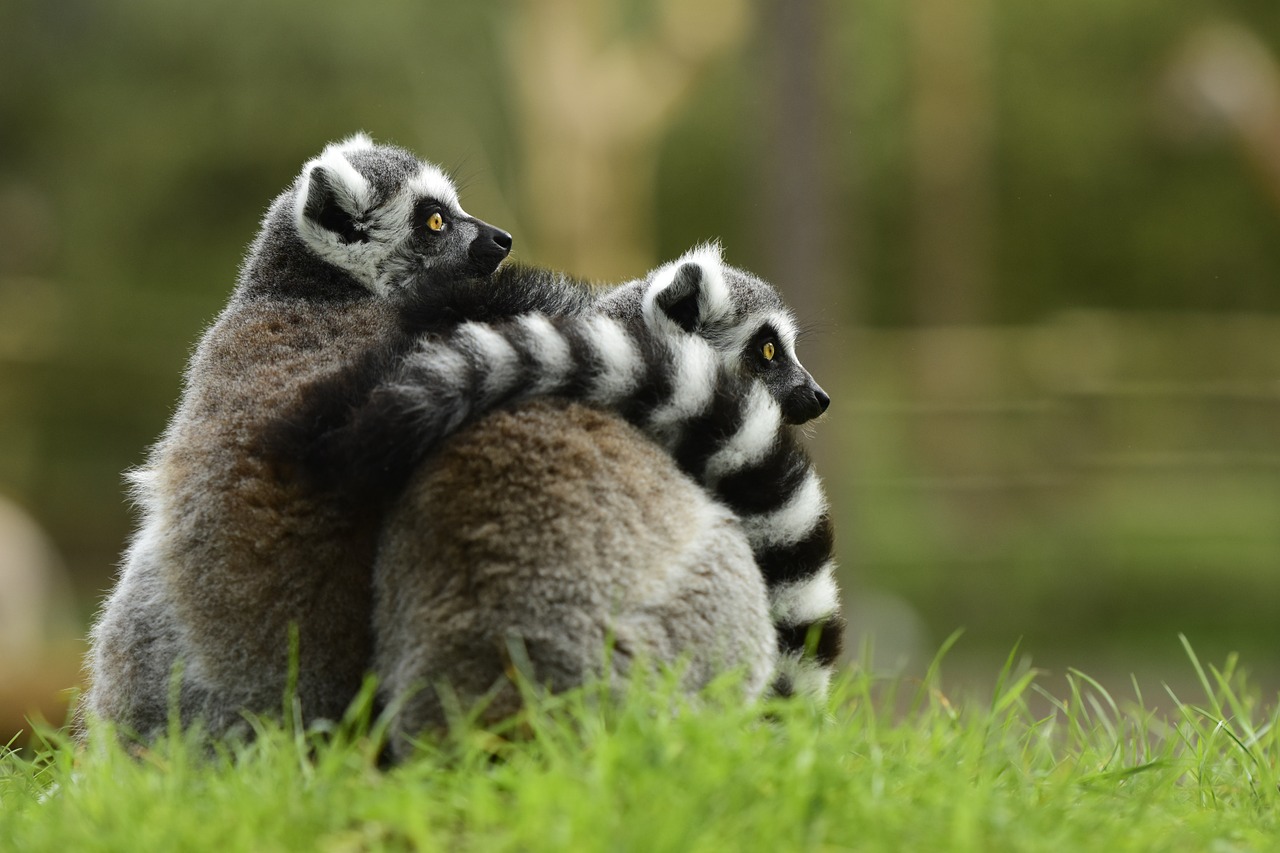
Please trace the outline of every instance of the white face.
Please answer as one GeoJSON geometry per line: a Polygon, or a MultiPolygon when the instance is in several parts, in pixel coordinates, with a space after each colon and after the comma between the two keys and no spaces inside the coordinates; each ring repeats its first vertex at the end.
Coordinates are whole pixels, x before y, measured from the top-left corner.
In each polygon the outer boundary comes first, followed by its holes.
{"type": "Polygon", "coordinates": [[[695,335],[707,341],[725,369],[758,380],[780,407],[787,422],[798,425],[822,414],[830,399],[795,356],[796,321],[770,285],[723,263],[718,246],[705,245],[658,269],[649,279],[641,306],[646,323],[660,334],[695,335]]]}
{"type": "Polygon", "coordinates": [[[455,186],[441,170],[426,162],[410,161],[415,171],[405,171],[406,154],[397,150],[378,149],[367,136],[361,134],[328,146],[321,154],[306,164],[295,187],[294,218],[299,236],[316,255],[349,273],[357,282],[375,294],[385,296],[417,268],[437,262],[464,264],[469,247],[481,232],[476,221],[461,208],[455,186]],[[387,175],[379,175],[379,187],[357,168],[352,161],[378,161],[380,152],[388,162],[387,175]]]}
{"type": "Polygon", "coordinates": [[[677,280],[681,270],[692,264],[698,271],[694,293],[695,307],[688,309],[696,318],[696,334],[706,339],[718,352],[727,368],[738,369],[743,354],[764,326],[772,328],[775,351],[793,352],[796,334],[794,320],[770,286],[724,264],[719,244],[709,243],[697,247],[656,270],[650,275],[643,301],[643,311],[647,325],[674,333],[679,325],[657,308],[661,293],[682,285],[677,280]]]}

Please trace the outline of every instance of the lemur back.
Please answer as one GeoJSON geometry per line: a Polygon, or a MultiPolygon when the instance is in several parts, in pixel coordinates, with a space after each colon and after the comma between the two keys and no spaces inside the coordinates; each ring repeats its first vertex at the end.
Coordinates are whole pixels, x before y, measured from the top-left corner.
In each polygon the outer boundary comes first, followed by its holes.
{"type": "Polygon", "coordinates": [[[507,256],[510,236],[464,213],[451,183],[441,171],[398,148],[375,145],[362,135],[326,148],[272,204],[242,266],[235,294],[199,344],[186,372],[182,401],[144,468],[132,477],[142,522],[125,555],[120,578],[95,625],[88,663],[90,686],[83,709],[143,737],[162,728],[168,716],[170,673],[180,666],[179,697],[183,721],[199,718],[216,735],[242,722],[242,712],[278,709],[288,680],[291,633],[296,632],[297,697],[306,718],[340,716],[357,689],[370,657],[371,566],[383,507],[354,505],[338,490],[317,490],[271,442],[278,422],[297,409],[312,387],[372,383],[414,340],[412,300],[404,286],[423,270],[459,277],[489,274],[507,256]]]}
{"type": "Polygon", "coordinates": [[[455,699],[463,712],[487,696],[482,720],[494,721],[516,711],[520,696],[507,677],[513,667],[553,691],[578,686],[604,674],[616,685],[626,680],[637,658],[653,664],[684,664],[684,687],[693,692],[733,667],[743,669],[744,698],[756,697],[769,682],[777,653],[764,585],[734,515],[676,468],[668,454],[613,413],[559,400],[541,399],[492,413],[451,438],[416,471],[384,530],[375,577],[376,662],[385,698],[404,705],[394,724],[392,748],[402,755],[409,747],[404,736],[444,727],[449,713],[441,695],[455,699]]]}

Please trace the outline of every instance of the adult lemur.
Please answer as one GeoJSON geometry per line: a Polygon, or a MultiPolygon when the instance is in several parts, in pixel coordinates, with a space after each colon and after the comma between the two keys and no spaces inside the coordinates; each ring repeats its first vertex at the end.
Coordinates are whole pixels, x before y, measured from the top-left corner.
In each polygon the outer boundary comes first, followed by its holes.
{"type": "Polygon", "coordinates": [[[370,573],[383,507],[354,505],[339,492],[317,494],[290,470],[289,460],[263,447],[260,436],[297,407],[305,388],[334,376],[374,376],[415,340],[405,283],[425,269],[453,277],[489,274],[508,255],[511,236],[463,212],[453,185],[441,171],[405,152],[358,136],[326,148],[271,205],[244,263],[230,303],[203,337],[187,370],[182,402],[144,467],[132,477],[142,523],[125,555],[121,575],[93,630],[86,710],[141,735],[164,726],[174,685],[183,721],[199,717],[216,734],[240,722],[241,712],[279,709],[289,677],[291,631],[296,629],[298,652],[296,695],[307,718],[341,716],[366,673],[372,651],[370,573]]]}

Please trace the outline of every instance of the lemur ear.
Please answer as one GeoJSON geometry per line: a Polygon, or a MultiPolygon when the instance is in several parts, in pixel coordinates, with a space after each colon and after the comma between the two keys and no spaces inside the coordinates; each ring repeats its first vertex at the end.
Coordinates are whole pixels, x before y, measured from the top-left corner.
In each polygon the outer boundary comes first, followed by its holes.
{"type": "Polygon", "coordinates": [[[340,175],[322,165],[314,165],[306,175],[305,198],[301,211],[302,215],[320,227],[332,233],[343,243],[365,242],[369,239],[367,234],[357,226],[366,212],[360,198],[367,186],[351,187],[344,184],[340,175]]]}
{"type": "Polygon", "coordinates": [[[703,271],[698,264],[690,262],[680,266],[669,285],[654,296],[656,306],[684,330],[691,333],[698,329],[703,319],[702,297],[703,285],[703,271]]]}

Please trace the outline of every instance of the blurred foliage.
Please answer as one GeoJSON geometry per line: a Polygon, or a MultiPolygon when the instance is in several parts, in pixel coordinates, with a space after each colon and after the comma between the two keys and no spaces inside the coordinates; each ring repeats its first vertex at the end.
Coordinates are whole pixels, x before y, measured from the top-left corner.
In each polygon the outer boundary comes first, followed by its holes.
{"type": "MultiPolygon", "coordinates": [[[[862,359],[832,391],[854,398],[846,413],[848,454],[858,472],[833,495],[840,518],[853,518],[852,541],[841,539],[842,555],[864,580],[902,595],[933,629],[965,624],[971,641],[992,647],[1022,636],[1040,661],[1051,651],[1058,660],[1125,647],[1132,669],[1147,655],[1171,654],[1173,631],[1185,631],[1219,654],[1247,648],[1265,663],[1280,641],[1275,605],[1280,593],[1280,350],[1280,319],[1273,316],[1146,315],[1076,312],[1034,326],[976,329],[882,330],[865,334],[862,359]],[[909,399],[902,395],[922,361],[944,376],[941,387],[909,399]]],[[[862,611],[857,618],[875,626],[878,615],[862,611]]]]}
{"type": "MultiPolygon", "coordinates": [[[[652,244],[616,249],[656,260],[718,235],[734,263],[765,273],[789,290],[786,230],[770,179],[786,156],[818,158],[826,191],[803,224],[829,233],[820,275],[847,311],[805,318],[853,341],[859,365],[826,364],[842,396],[820,432],[822,465],[840,498],[843,557],[861,583],[891,587],[914,599],[940,634],[999,598],[998,642],[1031,612],[1113,623],[1134,592],[1168,587],[1162,566],[1186,566],[1188,583],[1169,587],[1193,611],[1201,571],[1231,564],[1254,579],[1251,595],[1275,593],[1275,382],[1256,376],[1252,403],[1203,394],[1190,409],[1120,397],[1033,387],[973,389],[960,405],[1031,400],[1031,409],[972,425],[994,445],[985,473],[1011,465],[997,430],[1020,418],[1051,425],[1035,460],[1062,460],[1059,443],[1110,428],[1090,421],[1098,407],[1128,425],[1111,436],[1123,449],[1210,429],[1229,456],[1238,405],[1261,410],[1259,448],[1212,470],[1220,487],[1183,465],[1176,490],[1125,477],[1089,480],[1099,491],[1035,489],[1039,502],[1006,495],[1019,514],[957,515],[951,471],[962,430],[920,428],[913,407],[937,398],[950,361],[918,358],[923,232],[973,223],[927,221],[934,202],[980,219],[971,277],[985,289],[972,319],[1053,335],[1063,311],[1221,314],[1227,323],[1199,340],[1221,369],[1207,381],[1232,380],[1230,316],[1280,312],[1280,207],[1227,127],[1202,119],[1168,83],[1182,44],[1203,23],[1229,18],[1273,47],[1280,45],[1280,7],[1271,0],[984,1],[964,6],[979,40],[965,60],[919,52],[929,0],[822,2],[814,91],[767,94],[781,44],[762,2],[748,7],[745,35],[706,65],[657,140],[652,210],[641,210],[652,244]],[[921,135],[925,79],[946,108],[949,61],[970,61],[954,112],[972,123],[961,197],[948,197],[947,172],[930,171],[951,140],[921,135]],[[812,150],[778,152],[770,120],[780,98],[805,95],[817,104],[819,135],[812,150]],[[907,415],[874,424],[876,405],[897,405],[907,415]],[[1176,537],[1189,516],[1204,534],[1195,544],[1176,537]],[[1083,602],[1062,610],[1065,585],[1083,602]],[[986,550],[957,543],[993,540],[986,550]]],[[[514,232],[520,260],[546,262],[538,228],[562,199],[529,198],[522,173],[528,152],[511,53],[523,4],[251,2],[183,5],[159,0],[8,0],[0,9],[0,489],[30,508],[55,535],[90,608],[130,527],[119,472],[141,461],[176,399],[186,352],[225,299],[262,210],[324,143],[359,129],[410,148],[456,172],[469,210],[514,232]]],[[[665,3],[608,3],[603,37],[611,44],[654,31],[665,3]]],[[[1117,350],[1198,360],[1165,333],[1123,320],[1117,350]]],[[[1087,359],[1093,351],[1084,337],[1055,350],[1062,358],[1087,359]]],[[[1180,360],[1155,379],[1196,382],[1180,360]]],[[[974,374],[994,375],[1012,362],[978,362],[974,374]]],[[[1053,465],[1031,472],[1057,482],[1065,475],[1053,465]]],[[[1077,626],[1047,622],[1057,637],[1077,626]]],[[[1267,364],[1280,344],[1263,343],[1267,364]]]]}

